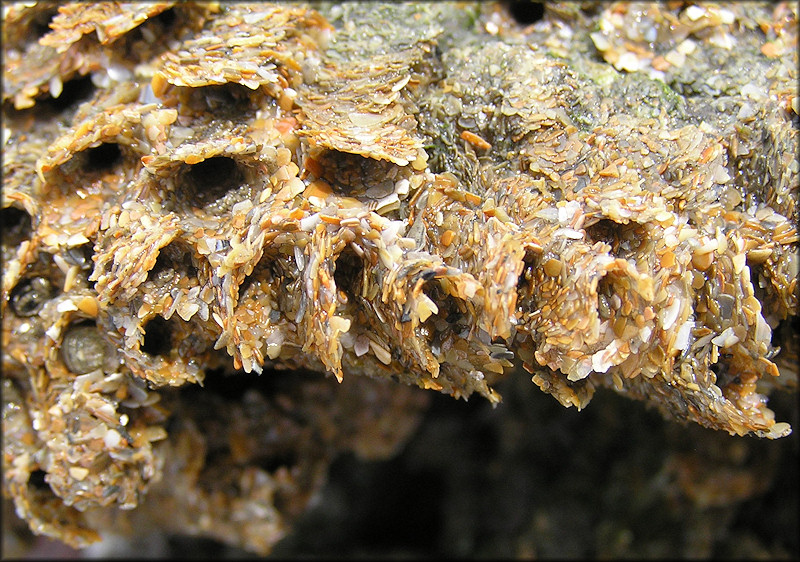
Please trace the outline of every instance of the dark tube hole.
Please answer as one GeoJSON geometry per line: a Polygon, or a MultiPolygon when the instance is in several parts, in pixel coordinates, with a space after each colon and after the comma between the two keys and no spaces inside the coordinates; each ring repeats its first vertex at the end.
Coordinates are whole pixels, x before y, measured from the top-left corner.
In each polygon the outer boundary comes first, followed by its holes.
{"type": "Polygon", "coordinates": [[[147,280],[159,283],[165,283],[169,281],[174,277],[176,272],[182,276],[193,280],[198,277],[198,269],[194,266],[190,252],[183,245],[173,242],[161,248],[157,257],[154,265],[148,274],[147,280]]]}
{"type": "Polygon", "coordinates": [[[380,188],[380,192],[390,193],[396,180],[400,178],[399,172],[400,167],[390,162],[366,157],[356,154],[331,150],[326,150],[313,157],[314,174],[328,182],[335,191],[347,196],[357,196],[365,194],[370,188],[380,188]]]}
{"type": "Polygon", "coordinates": [[[508,8],[510,13],[516,22],[522,25],[527,25],[535,23],[541,20],[544,15],[544,3],[540,2],[534,2],[522,0],[514,0],[508,3],[508,8]]]}
{"type": "Polygon", "coordinates": [[[176,22],[177,16],[174,9],[170,8],[162,12],[153,18],[155,21],[159,22],[164,30],[169,29],[176,22]]]}
{"type": "Polygon", "coordinates": [[[187,89],[185,93],[187,97],[186,102],[189,107],[196,111],[210,111],[232,117],[238,113],[245,112],[256,107],[252,100],[260,95],[247,87],[237,83],[227,83],[219,85],[212,85],[187,89]]]}
{"type": "Polygon", "coordinates": [[[162,248],[153,267],[148,274],[147,280],[156,282],[163,281],[167,281],[174,276],[174,269],[172,264],[172,260],[167,254],[164,248],[162,248]]]}
{"type": "Polygon", "coordinates": [[[610,254],[619,257],[625,257],[636,251],[647,239],[647,232],[641,225],[632,222],[627,224],[618,223],[610,219],[602,219],[597,222],[585,228],[588,240],[594,243],[601,241],[611,246],[610,254]]]}
{"type": "Polygon", "coordinates": [[[231,157],[213,157],[193,165],[189,168],[188,175],[187,195],[190,199],[190,203],[201,207],[217,201],[230,191],[240,186],[243,180],[243,175],[236,161],[231,157]]]}
{"type": "Polygon", "coordinates": [[[95,88],[90,75],[86,75],[69,80],[63,84],[61,93],[58,98],[48,97],[43,100],[51,109],[57,112],[64,111],[77,104],[87,100],[93,95],[95,88]]]}
{"type": "Polygon", "coordinates": [[[31,20],[31,25],[30,30],[32,36],[38,39],[48,34],[52,30],[49,26],[52,20],[58,13],[57,5],[52,8],[38,14],[31,20]]]}
{"type": "Polygon", "coordinates": [[[85,150],[86,156],[85,167],[86,171],[91,172],[108,171],[121,161],[121,151],[119,145],[115,143],[103,143],[96,147],[85,150]]]}
{"type": "Polygon", "coordinates": [[[4,245],[14,247],[19,245],[22,241],[30,239],[32,234],[32,221],[31,216],[25,211],[11,206],[0,210],[0,225],[2,225],[2,241],[4,245]]]}
{"type": "Polygon", "coordinates": [[[246,276],[240,285],[238,289],[238,298],[237,302],[241,302],[246,294],[248,289],[252,286],[253,282],[253,274],[246,276]]]}
{"type": "Polygon", "coordinates": [[[168,356],[172,346],[172,339],[168,324],[164,318],[157,316],[146,323],[144,327],[145,332],[144,339],[141,350],[151,356],[168,356]]]}
{"type": "Polygon", "coordinates": [[[540,256],[527,249],[523,261],[523,268],[520,274],[517,285],[518,299],[518,304],[529,301],[534,295],[535,289],[535,272],[540,265],[541,261],[540,256]]]}
{"type": "Polygon", "coordinates": [[[44,470],[38,469],[31,472],[28,481],[29,485],[39,490],[43,490],[50,489],[49,485],[45,479],[46,473],[44,470]]]}
{"type": "Polygon", "coordinates": [[[298,464],[297,455],[292,451],[277,451],[272,454],[263,456],[256,459],[254,463],[261,467],[265,472],[273,473],[282,466],[286,467],[288,469],[298,464]]]}
{"type": "Polygon", "coordinates": [[[350,300],[360,293],[363,275],[363,260],[349,246],[341,252],[335,263],[334,279],[337,289],[344,291],[350,300]]]}

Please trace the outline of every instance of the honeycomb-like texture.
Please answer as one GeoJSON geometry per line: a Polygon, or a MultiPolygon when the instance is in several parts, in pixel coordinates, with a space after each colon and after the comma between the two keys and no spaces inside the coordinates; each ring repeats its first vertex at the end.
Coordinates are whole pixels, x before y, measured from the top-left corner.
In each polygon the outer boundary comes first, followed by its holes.
{"type": "Polygon", "coordinates": [[[736,434],[778,438],[792,431],[766,405],[769,391],[796,387],[796,344],[791,334],[773,338],[773,331],[797,314],[797,182],[796,6],[553,5],[541,26],[518,26],[500,4],[451,4],[129,3],[14,3],[4,6],[3,253],[2,297],[4,489],[33,530],[83,547],[120,516],[153,497],[146,510],[184,513],[168,525],[266,553],[303,510],[337,451],[353,449],[366,456],[389,456],[411,430],[426,398],[414,386],[464,398],[476,393],[498,404],[497,381],[524,373],[564,405],[584,408],[599,385],[648,401],[669,417],[736,434]],[[576,30],[592,31],[593,58],[570,51],[576,30]],[[723,70],[703,82],[702,67],[712,57],[723,70]],[[259,374],[259,391],[230,391],[259,374]]]}

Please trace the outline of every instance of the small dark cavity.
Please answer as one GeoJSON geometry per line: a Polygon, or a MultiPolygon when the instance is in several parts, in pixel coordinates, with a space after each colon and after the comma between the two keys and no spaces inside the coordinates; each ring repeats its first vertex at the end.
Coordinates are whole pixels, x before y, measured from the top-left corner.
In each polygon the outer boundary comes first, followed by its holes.
{"type": "Polygon", "coordinates": [[[458,323],[463,317],[463,313],[458,309],[450,309],[445,319],[448,324],[454,325],[458,323]]]}
{"type": "Polygon", "coordinates": [[[334,268],[334,279],[336,287],[344,292],[351,299],[360,293],[364,270],[363,261],[349,245],[340,254],[336,260],[334,268]]]}
{"type": "MultiPolygon", "coordinates": [[[[437,317],[444,318],[446,323],[456,332],[459,328],[459,324],[463,323],[466,314],[466,310],[461,300],[448,294],[442,295],[441,291],[437,291],[434,295],[430,295],[434,301],[438,309],[437,317]]],[[[430,317],[433,319],[434,315],[430,317]]]]}
{"type": "Polygon", "coordinates": [[[20,317],[30,317],[38,314],[44,305],[53,295],[53,288],[49,280],[44,277],[32,277],[20,281],[12,290],[10,294],[10,301],[11,307],[15,314],[20,317]]]}
{"type": "Polygon", "coordinates": [[[265,455],[255,459],[253,463],[257,465],[268,473],[273,473],[279,469],[282,466],[288,469],[298,464],[297,454],[291,450],[285,450],[283,451],[277,451],[271,454],[265,455]]]}
{"type": "Polygon", "coordinates": [[[362,195],[372,188],[379,188],[390,193],[395,181],[401,178],[398,174],[400,167],[390,162],[366,157],[361,155],[333,150],[327,150],[314,157],[319,170],[320,177],[330,184],[334,191],[346,196],[355,196],[362,195]]]}
{"type": "Polygon", "coordinates": [[[243,171],[235,160],[229,157],[217,156],[189,166],[185,172],[182,188],[182,195],[186,197],[189,203],[196,207],[204,207],[222,198],[229,192],[241,186],[244,179],[243,171]]]}
{"type": "MultiPolygon", "coordinates": [[[[273,255],[264,254],[254,268],[252,272],[244,278],[238,289],[238,298],[237,302],[241,302],[246,296],[248,291],[256,281],[264,281],[271,283],[280,277],[276,269],[279,262],[275,260],[273,255]]],[[[273,313],[277,312],[273,310],[273,313]]]]}
{"type": "Polygon", "coordinates": [[[147,280],[151,281],[160,280],[161,278],[172,277],[174,270],[170,261],[163,249],[162,249],[159,254],[153,267],[148,273],[147,280]]]}
{"type": "Polygon", "coordinates": [[[162,26],[165,31],[174,25],[177,20],[177,16],[175,12],[174,8],[169,8],[150,19],[156,21],[162,26]]]}
{"type": "Polygon", "coordinates": [[[183,94],[186,98],[185,104],[195,111],[211,111],[218,115],[233,116],[239,113],[243,113],[256,108],[258,98],[264,96],[263,92],[253,90],[241,84],[230,82],[229,83],[185,89],[183,94]]]}
{"type": "Polygon", "coordinates": [[[147,322],[144,327],[144,340],[141,349],[144,353],[154,357],[159,356],[168,356],[172,348],[172,335],[167,321],[160,316],[156,316],[147,322]]]}
{"type": "Polygon", "coordinates": [[[518,301],[520,305],[524,302],[533,297],[533,284],[534,272],[541,262],[539,258],[533,251],[527,250],[523,259],[523,267],[519,277],[517,285],[518,301]]]}
{"type": "MultiPolygon", "coordinates": [[[[238,298],[237,302],[240,302],[248,296],[248,292],[257,281],[272,284],[281,279],[281,277],[276,271],[276,264],[270,259],[265,263],[261,261],[251,274],[246,276],[240,285],[238,291],[238,298]]],[[[279,321],[280,311],[273,309],[270,314],[270,321],[275,322],[279,321]]],[[[257,288],[252,291],[253,295],[257,295],[259,291],[269,290],[262,288],[257,288]]]]}
{"type": "Polygon", "coordinates": [[[86,101],[94,94],[96,88],[92,82],[90,74],[85,76],[77,77],[67,81],[63,84],[61,93],[59,97],[55,98],[51,96],[46,97],[41,101],[44,105],[57,112],[62,112],[76,105],[81,102],[86,101]]]}
{"type": "Polygon", "coordinates": [[[198,269],[194,266],[190,252],[183,246],[173,242],[161,248],[152,269],[148,273],[147,281],[166,282],[174,277],[175,272],[179,272],[188,278],[197,278],[198,274],[198,269]]]}
{"type": "Polygon", "coordinates": [[[722,375],[726,375],[728,371],[727,370],[727,364],[720,362],[709,365],[709,369],[717,375],[717,380],[719,383],[719,377],[722,375]]]}
{"type": "Polygon", "coordinates": [[[601,220],[586,228],[586,232],[589,238],[592,242],[603,241],[613,246],[613,243],[618,240],[619,235],[622,225],[610,219],[601,219],[601,220]]]}
{"type": "Polygon", "coordinates": [[[467,324],[466,313],[460,300],[444,292],[438,282],[426,286],[425,294],[434,302],[438,310],[437,314],[432,314],[421,324],[427,336],[432,352],[436,355],[440,354],[442,346],[447,339],[453,335],[460,335],[467,324]]]}
{"type": "Polygon", "coordinates": [[[252,286],[253,282],[253,276],[252,274],[245,277],[241,284],[239,285],[238,292],[237,302],[241,302],[246,294],[248,289],[252,286]]]}
{"type": "Polygon", "coordinates": [[[602,219],[597,222],[584,228],[590,243],[595,243],[601,241],[607,243],[611,248],[610,253],[615,256],[624,257],[636,251],[646,239],[646,231],[642,226],[636,223],[630,223],[626,224],[618,223],[610,219],[602,219]]]}
{"type": "Polygon", "coordinates": [[[2,241],[4,245],[11,247],[16,247],[22,242],[31,238],[32,234],[32,220],[30,215],[25,211],[16,207],[10,206],[0,210],[0,225],[2,225],[2,241]]]}
{"type": "Polygon", "coordinates": [[[34,488],[40,490],[49,490],[50,487],[45,478],[47,473],[44,470],[38,469],[31,472],[29,476],[28,484],[34,488]]]}
{"type": "Polygon", "coordinates": [[[119,145],[115,143],[103,143],[98,146],[85,150],[85,158],[84,169],[88,172],[104,172],[113,169],[122,159],[122,154],[119,145]]]}
{"type": "Polygon", "coordinates": [[[800,316],[791,316],[780,321],[776,327],[772,329],[771,340],[771,344],[772,348],[766,353],[766,358],[772,360],[780,353],[782,344],[790,350],[794,348],[792,341],[796,338],[796,334],[800,334],[800,316]]]}
{"type": "Polygon", "coordinates": [[[725,391],[730,384],[739,384],[741,383],[738,372],[731,368],[732,356],[729,354],[721,354],[717,363],[710,365],[709,368],[716,376],[716,386],[725,391]]]}
{"type": "Polygon", "coordinates": [[[535,23],[543,19],[545,11],[544,3],[540,2],[534,2],[522,0],[512,0],[507,3],[509,12],[515,21],[522,25],[527,25],[535,23]]]}
{"type": "Polygon", "coordinates": [[[51,32],[50,24],[53,19],[58,13],[58,8],[57,5],[36,15],[30,22],[30,35],[37,40],[51,32]]]}

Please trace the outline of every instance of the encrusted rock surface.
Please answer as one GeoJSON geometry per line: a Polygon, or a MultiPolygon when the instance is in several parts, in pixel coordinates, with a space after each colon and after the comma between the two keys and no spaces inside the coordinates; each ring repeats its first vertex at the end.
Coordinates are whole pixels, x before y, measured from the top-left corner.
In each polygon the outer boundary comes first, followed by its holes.
{"type": "MultiPolygon", "coordinates": [[[[413,434],[434,391],[457,398],[484,398],[499,411],[526,383],[581,411],[603,386],[652,405],[668,419],[721,431],[721,462],[736,456],[730,435],[783,438],[792,431],[767,405],[769,395],[797,391],[798,162],[797,13],[796,4],[478,3],[51,3],[4,3],[2,255],[3,491],[33,531],[81,548],[107,534],[151,528],[212,538],[262,555],[271,551],[321,489],[332,461],[348,450],[365,459],[391,458],[413,434]]],[[[709,500],[708,466],[675,453],[663,464],[691,505],[736,503],[764,491],[753,474],[732,469],[734,483],[709,500]]],[[[515,555],[542,549],[521,535],[515,555]]],[[[516,468],[518,454],[498,455],[516,468]]],[[[534,422],[519,431],[548,431],[534,422]]],[[[753,465],[769,479],[775,470],[753,465]]]]}

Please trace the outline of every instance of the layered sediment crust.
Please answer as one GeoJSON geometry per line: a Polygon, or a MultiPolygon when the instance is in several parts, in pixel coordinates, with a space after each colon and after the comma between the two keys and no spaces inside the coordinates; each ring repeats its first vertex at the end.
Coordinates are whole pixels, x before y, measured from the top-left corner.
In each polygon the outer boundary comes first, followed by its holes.
{"type": "Polygon", "coordinates": [[[4,489],[33,530],[81,547],[151,494],[150,509],[193,507],[169,525],[267,553],[304,508],[337,451],[354,449],[367,456],[389,456],[411,432],[427,398],[413,387],[501,402],[493,386],[504,377],[526,376],[565,406],[585,407],[600,385],[649,402],[669,417],[736,434],[778,438],[792,431],[766,407],[770,391],[796,391],[797,347],[789,324],[797,315],[797,103],[796,5],[739,4],[693,6],[573,3],[547,6],[543,21],[527,27],[514,22],[501,4],[116,3],[10,4],[4,7],[3,314],[4,489]],[[239,392],[239,380],[260,382],[239,392]]]}

